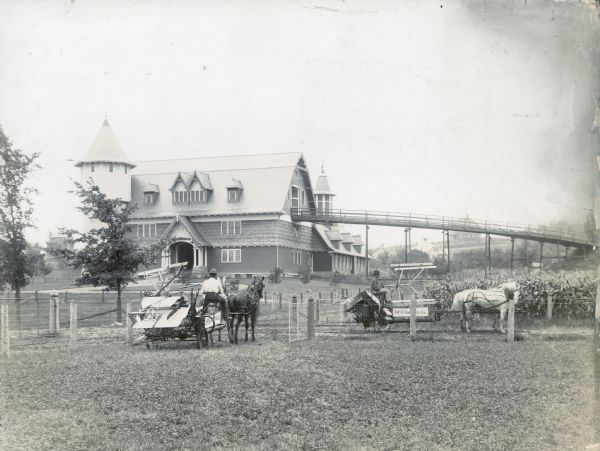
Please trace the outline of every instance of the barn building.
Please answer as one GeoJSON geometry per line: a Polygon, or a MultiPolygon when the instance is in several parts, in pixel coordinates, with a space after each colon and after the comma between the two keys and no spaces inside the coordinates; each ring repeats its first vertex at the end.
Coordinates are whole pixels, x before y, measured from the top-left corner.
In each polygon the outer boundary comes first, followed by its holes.
{"type": "MultiPolygon", "coordinates": [[[[106,119],[85,156],[77,164],[82,182],[92,179],[109,197],[120,198],[138,206],[131,219],[132,237],[144,244],[151,244],[163,239],[162,265],[187,262],[188,267],[215,267],[219,272],[235,274],[267,273],[275,267],[283,268],[286,273],[297,273],[305,266],[316,272],[338,271],[343,274],[363,274],[365,265],[365,251],[361,237],[345,232],[335,225],[329,226],[291,221],[291,209],[331,209],[334,195],[324,171],[319,176],[314,190],[304,156],[299,152],[130,162],[106,119]]],[[[92,226],[88,221],[83,227],[88,229],[92,226]]]]}

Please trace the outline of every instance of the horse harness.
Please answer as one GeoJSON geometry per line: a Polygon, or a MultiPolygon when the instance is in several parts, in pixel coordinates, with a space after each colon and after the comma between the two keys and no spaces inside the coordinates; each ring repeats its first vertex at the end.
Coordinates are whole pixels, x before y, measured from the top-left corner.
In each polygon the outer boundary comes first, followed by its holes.
{"type": "Polygon", "coordinates": [[[504,288],[503,292],[505,300],[497,304],[493,304],[486,296],[483,292],[483,290],[478,292],[474,291],[468,294],[466,299],[463,304],[471,303],[471,304],[475,303],[475,295],[476,293],[488,302],[490,303],[492,308],[496,308],[501,306],[507,303],[514,298],[515,290],[504,288]]]}

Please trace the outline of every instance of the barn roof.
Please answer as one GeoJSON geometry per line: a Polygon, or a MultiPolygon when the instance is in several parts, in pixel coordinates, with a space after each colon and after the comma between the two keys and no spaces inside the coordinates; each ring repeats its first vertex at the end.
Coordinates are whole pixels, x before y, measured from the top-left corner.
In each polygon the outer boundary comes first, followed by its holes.
{"type": "Polygon", "coordinates": [[[261,154],[207,157],[161,160],[157,160],[139,161],[135,163],[137,167],[133,173],[137,175],[161,173],[176,173],[180,171],[184,171],[189,172],[191,168],[204,172],[243,170],[273,168],[291,167],[295,166],[300,162],[303,167],[303,158],[301,152],[289,152],[285,153],[279,153],[261,154]]]}
{"type": "MultiPolygon", "coordinates": [[[[337,226],[331,226],[330,230],[326,225],[320,224],[313,224],[313,227],[326,246],[329,250],[339,254],[361,257],[365,257],[365,251],[361,250],[359,253],[353,245],[348,251],[343,245],[339,249],[334,243],[330,236],[339,237],[345,236],[346,237],[352,237],[352,235],[344,232],[340,233],[337,226]]],[[[354,245],[362,245],[362,238],[360,243],[358,243],[351,241],[354,245]]]]}
{"type": "Polygon", "coordinates": [[[178,214],[193,216],[200,215],[232,215],[245,214],[284,213],[289,188],[295,169],[304,166],[302,153],[282,153],[277,154],[233,156],[137,162],[137,166],[132,172],[132,202],[143,206],[143,188],[149,184],[159,185],[161,193],[152,207],[139,209],[133,216],[137,217],[157,217],[178,214]],[[184,177],[195,172],[200,179],[203,186],[209,185],[212,190],[207,203],[198,203],[173,205],[170,190],[179,174],[184,177]],[[243,187],[244,195],[236,202],[229,202],[227,189],[232,186],[243,187]]]}

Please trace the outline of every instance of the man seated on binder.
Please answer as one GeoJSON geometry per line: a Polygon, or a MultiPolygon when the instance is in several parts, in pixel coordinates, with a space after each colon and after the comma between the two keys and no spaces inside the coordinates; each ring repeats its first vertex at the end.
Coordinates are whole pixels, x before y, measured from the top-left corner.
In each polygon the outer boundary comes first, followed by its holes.
{"type": "Polygon", "coordinates": [[[204,295],[204,301],[201,314],[205,314],[209,303],[219,303],[221,312],[221,321],[226,324],[229,318],[229,314],[228,301],[221,282],[217,277],[217,272],[214,268],[209,271],[209,278],[205,281],[203,283],[199,293],[200,295],[204,295]]]}
{"type": "Polygon", "coordinates": [[[390,300],[390,292],[385,286],[379,279],[380,273],[378,269],[373,272],[373,278],[370,284],[370,291],[375,295],[383,302],[383,306],[389,304],[390,300]]]}

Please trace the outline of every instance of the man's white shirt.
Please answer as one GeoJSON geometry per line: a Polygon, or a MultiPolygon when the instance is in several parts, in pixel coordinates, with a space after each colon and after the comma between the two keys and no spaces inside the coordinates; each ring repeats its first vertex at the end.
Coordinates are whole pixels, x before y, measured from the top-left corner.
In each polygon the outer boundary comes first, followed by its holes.
{"type": "Polygon", "coordinates": [[[222,285],[220,280],[214,278],[210,278],[203,282],[202,287],[200,291],[200,294],[205,294],[209,292],[219,293],[223,294],[224,292],[222,285]]]}

